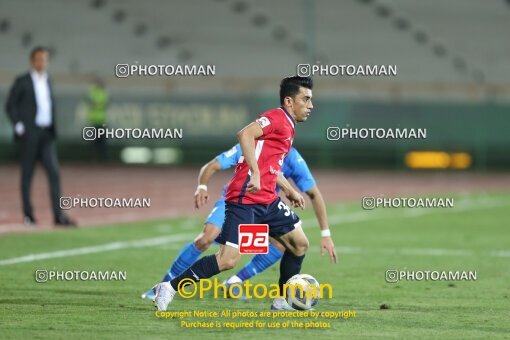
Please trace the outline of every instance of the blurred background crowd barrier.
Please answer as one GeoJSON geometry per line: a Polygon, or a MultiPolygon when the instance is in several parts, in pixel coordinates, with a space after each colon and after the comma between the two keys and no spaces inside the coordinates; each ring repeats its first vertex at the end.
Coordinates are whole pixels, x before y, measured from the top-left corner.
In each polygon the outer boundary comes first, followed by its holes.
{"type": "MultiPolygon", "coordinates": [[[[413,167],[412,156],[433,168],[494,170],[510,168],[510,71],[508,39],[506,32],[510,31],[510,2],[501,0],[479,1],[356,0],[250,1],[245,0],[151,1],[43,1],[22,0],[0,4],[0,107],[4,110],[7,94],[15,76],[27,70],[29,50],[37,45],[47,46],[51,54],[49,73],[54,82],[59,135],[58,148],[61,163],[96,160],[92,143],[83,139],[83,127],[88,126],[86,96],[94,79],[101,78],[109,95],[105,125],[114,128],[182,128],[184,138],[171,140],[121,139],[108,140],[108,161],[122,163],[187,165],[201,163],[236,143],[235,132],[265,110],[278,106],[278,86],[281,78],[296,74],[297,64],[344,65],[397,65],[398,76],[360,77],[315,75],[314,111],[310,120],[297,128],[295,144],[312,167],[378,168],[396,169],[413,167]],[[215,76],[135,76],[116,78],[116,64],[175,65],[216,65],[215,76]],[[331,126],[342,128],[404,128],[427,129],[427,139],[357,139],[327,140],[326,131],[331,126]]],[[[0,116],[0,162],[16,163],[17,154],[11,125],[4,111],[0,116]]]]}

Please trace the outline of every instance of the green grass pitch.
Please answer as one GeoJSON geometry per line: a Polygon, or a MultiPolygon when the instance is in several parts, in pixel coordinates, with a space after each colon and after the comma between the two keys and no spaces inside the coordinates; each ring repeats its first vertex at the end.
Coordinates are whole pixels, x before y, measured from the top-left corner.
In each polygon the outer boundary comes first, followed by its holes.
{"type": "MultiPolygon", "coordinates": [[[[179,319],[156,319],[152,304],[140,299],[140,294],[160,279],[182,246],[201,231],[202,217],[100,227],[4,236],[0,237],[0,337],[8,339],[25,338],[132,338],[219,337],[287,339],[306,335],[324,338],[357,337],[448,338],[502,338],[510,336],[510,232],[509,223],[510,195],[501,194],[455,195],[455,207],[451,209],[383,209],[364,211],[358,203],[329,206],[331,227],[339,256],[339,264],[333,265],[319,253],[320,235],[310,208],[300,213],[311,245],[301,272],[313,275],[322,283],[330,283],[334,290],[332,299],[322,299],[316,311],[356,311],[356,317],[334,320],[320,319],[330,323],[331,328],[317,329],[182,329],[179,319]],[[54,281],[36,284],[33,273],[38,269],[55,270],[114,270],[127,272],[127,281],[54,281]],[[404,281],[397,283],[385,283],[385,271],[390,269],[409,270],[461,270],[477,272],[477,281],[404,281]],[[9,263],[4,260],[25,257],[25,262],[9,263]],[[54,253],[58,251],[76,251],[81,248],[82,254],[54,253]],[[40,260],[40,254],[49,254],[47,258],[40,260]],[[388,305],[390,309],[379,309],[382,304],[388,305]],[[27,258],[31,253],[39,257],[27,258]]],[[[169,310],[198,310],[219,311],[225,309],[262,312],[268,310],[271,299],[243,301],[228,299],[215,299],[208,295],[203,299],[175,299],[169,310]]],[[[278,264],[262,274],[251,279],[252,283],[274,283],[278,276],[278,264]]],[[[218,276],[222,279],[232,274],[234,270],[218,276]]],[[[237,269],[247,261],[246,256],[237,269]]],[[[285,321],[290,319],[264,320],[285,321]]],[[[216,251],[216,245],[209,252],[216,251]]]]}

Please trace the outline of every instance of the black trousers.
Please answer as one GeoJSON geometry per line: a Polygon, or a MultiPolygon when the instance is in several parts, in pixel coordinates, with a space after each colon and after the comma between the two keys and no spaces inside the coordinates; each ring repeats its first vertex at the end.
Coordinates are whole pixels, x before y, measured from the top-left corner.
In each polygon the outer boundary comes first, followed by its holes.
{"type": "Polygon", "coordinates": [[[61,214],[60,201],[60,188],[59,165],[57,156],[55,140],[49,129],[36,127],[27,132],[19,139],[20,145],[21,171],[22,171],[21,181],[23,212],[25,216],[34,216],[30,197],[32,180],[35,166],[37,160],[41,160],[48,177],[53,213],[56,221],[61,214]]]}

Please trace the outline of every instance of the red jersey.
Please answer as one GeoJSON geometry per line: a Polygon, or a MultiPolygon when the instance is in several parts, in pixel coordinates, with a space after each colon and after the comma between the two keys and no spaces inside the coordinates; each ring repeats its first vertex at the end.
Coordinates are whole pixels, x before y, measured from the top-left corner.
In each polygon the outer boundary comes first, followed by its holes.
{"type": "Polygon", "coordinates": [[[227,187],[226,196],[226,201],[245,204],[270,204],[277,198],[276,187],[277,177],[282,167],[284,158],[290,150],[295,132],[295,122],[288,112],[281,108],[275,108],[260,115],[256,121],[261,127],[264,134],[254,141],[255,145],[255,154],[260,173],[260,182],[261,190],[256,193],[252,193],[246,192],[247,187],[251,173],[243,155],[236,166],[234,175],[227,187]]]}

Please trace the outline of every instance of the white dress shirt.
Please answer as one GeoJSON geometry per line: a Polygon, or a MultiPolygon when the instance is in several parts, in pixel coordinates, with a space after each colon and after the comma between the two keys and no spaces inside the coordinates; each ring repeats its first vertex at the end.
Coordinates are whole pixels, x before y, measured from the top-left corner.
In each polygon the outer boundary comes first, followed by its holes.
{"type": "Polygon", "coordinates": [[[32,69],[30,73],[32,79],[34,88],[37,107],[37,111],[35,121],[36,125],[40,127],[48,127],[52,125],[52,106],[50,90],[48,82],[48,76],[46,72],[40,73],[32,69]]]}

